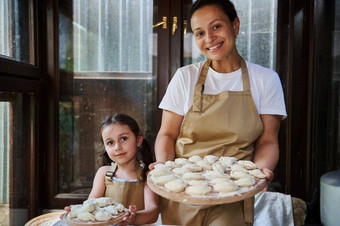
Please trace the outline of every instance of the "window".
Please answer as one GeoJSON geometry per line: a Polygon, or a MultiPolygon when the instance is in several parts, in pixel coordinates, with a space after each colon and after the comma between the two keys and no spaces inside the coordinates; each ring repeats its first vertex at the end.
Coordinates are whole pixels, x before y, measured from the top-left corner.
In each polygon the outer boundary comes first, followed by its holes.
{"type": "Polygon", "coordinates": [[[39,175],[38,168],[39,161],[34,157],[38,156],[38,146],[36,144],[38,140],[37,123],[40,95],[40,80],[41,70],[38,66],[36,50],[37,36],[35,24],[38,24],[36,20],[38,15],[36,0],[29,0],[25,1],[17,0],[0,0],[0,225],[24,225],[37,210],[36,197],[36,192],[39,188],[36,178],[39,175]]]}
{"type": "Polygon", "coordinates": [[[17,61],[31,64],[35,64],[34,54],[33,27],[34,21],[27,18],[33,18],[33,13],[31,5],[32,1],[6,0],[1,0],[0,3],[0,56],[11,59],[17,61]]]}
{"type": "Polygon", "coordinates": [[[9,92],[0,92],[0,180],[0,225],[23,225],[28,221],[31,203],[30,199],[32,194],[29,189],[32,185],[35,172],[34,167],[35,142],[36,130],[35,118],[36,112],[36,96],[32,94],[9,92]]]}
{"type": "Polygon", "coordinates": [[[0,102],[0,186],[0,225],[9,225],[9,185],[10,181],[9,174],[9,161],[10,147],[10,143],[9,118],[10,120],[9,113],[9,102],[0,102]]]}
{"type": "Polygon", "coordinates": [[[80,197],[86,197],[92,185],[94,175],[98,167],[97,158],[103,151],[99,134],[99,127],[106,116],[116,113],[125,113],[135,118],[144,134],[150,141],[155,135],[152,131],[153,119],[153,111],[156,111],[155,98],[156,77],[153,73],[155,60],[152,55],[153,41],[153,0],[99,1],[82,1],[78,0],[70,1],[59,1],[59,44],[60,90],[59,113],[59,172],[58,193],[61,198],[67,193],[80,197]]]}

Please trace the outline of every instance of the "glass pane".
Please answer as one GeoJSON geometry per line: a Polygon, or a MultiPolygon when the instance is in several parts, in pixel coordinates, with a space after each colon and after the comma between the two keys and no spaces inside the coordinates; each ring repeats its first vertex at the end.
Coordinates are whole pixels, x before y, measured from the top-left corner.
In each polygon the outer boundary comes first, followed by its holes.
{"type": "Polygon", "coordinates": [[[9,102],[0,102],[0,225],[9,225],[9,182],[10,184],[9,177],[9,157],[10,149],[9,144],[10,146],[9,134],[10,136],[9,129],[9,102]]]}
{"type": "Polygon", "coordinates": [[[34,143],[35,123],[34,119],[35,111],[35,98],[34,94],[11,93],[6,93],[0,92],[0,225],[24,225],[28,220],[28,216],[30,205],[30,194],[31,180],[30,169],[33,167],[28,160],[31,159],[31,154],[34,153],[34,143]]]}
{"type": "Polygon", "coordinates": [[[83,1],[77,0],[71,1],[59,1],[60,61],[60,85],[59,120],[59,179],[59,193],[87,194],[92,186],[94,175],[98,167],[97,158],[103,151],[99,134],[99,127],[106,116],[116,113],[125,113],[135,118],[149,142],[153,140],[157,131],[153,130],[153,115],[156,108],[156,56],[152,53],[156,53],[154,41],[157,37],[152,29],[154,2],[150,0],[137,0],[113,1],[101,0],[83,1]]]}
{"type": "MultiPolygon", "coordinates": [[[[240,30],[236,42],[237,47],[240,54],[244,59],[275,70],[276,40],[277,0],[232,0],[237,11],[240,21],[240,30]]],[[[189,26],[188,32],[184,38],[184,65],[190,64],[204,60],[205,58],[200,52],[195,43],[192,31],[191,31],[189,26]]],[[[191,5],[186,4],[189,8],[185,10],[189,11],[191,5]]]]}
{"type": "Polygon", "coordinates": [[[32,38],[34,29],[33,29],[33,18],[30,5],[31,5],[32,1],[6,0],[0,0],[0,57],[7,57],[14,60],[27,63],[34,64],[34,43],[32,38]]]}

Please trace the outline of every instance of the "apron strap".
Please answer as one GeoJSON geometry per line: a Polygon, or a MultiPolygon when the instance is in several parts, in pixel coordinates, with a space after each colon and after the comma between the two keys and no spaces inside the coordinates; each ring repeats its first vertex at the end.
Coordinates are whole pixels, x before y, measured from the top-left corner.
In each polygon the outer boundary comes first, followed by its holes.
{"type": "MultiPolygon", "coordinates": [[[[115,162],[110,168],[110,170],[106,172],[105,176],[110,178],[111,180],[114,175],[117,167],[117,165],[115,162]]],[[[137,171],[137,182],[143,182],[143,179],[142,175],[143,171],[141,167],[138,163],[136,163],[137,171]]]]}
{"type": "Polygon", "coordinates": [[[106,172],[105,177],[109,177],[111,180],[114,175],[116,170],[117,165],[115,162],[112,166],[111,164],[110,170],[106,172]]]}
{"type": "MultiPolygon", "coordinates": [[[[202,96],[204,89],[204,85],[211,62],[209,58],[204,64],[200,73],[200,75],[198,81],[195,86],[194,92],[193,105],[193,111],[196,112],[201,112],[202,110],[202,96]]],[[[241,69],[242,73],[243,89],[245,91],[250,91],[250,88],[249,75],[246,63],[242,57],[241,59],[241,69]]]]}
{"type": "Polygon", "coordinates": [[[193,104],[193,111],[196,112],[201,112],[202,108],[202,96],[204,89],[204,85],[207,74],[211,61],[209,58],[204,64],[200,74],[199,79],[196,85],[195,86],[193,104]]]}
{"type": "Polygon", "coordinates": [[[254,197],[250,197],[250,198],[245,199],[243,203],[244,207],[244,219],[246,223],[251,223],[252,225],[254,218],[254,197]]]}
{"type": "Polygon", "coordinates": [[[246,63],[242,57],[241,59],[241,67],[242,75],[243,87],[243,91],[250,91],[250,88],[249,75],[246,63]]]}

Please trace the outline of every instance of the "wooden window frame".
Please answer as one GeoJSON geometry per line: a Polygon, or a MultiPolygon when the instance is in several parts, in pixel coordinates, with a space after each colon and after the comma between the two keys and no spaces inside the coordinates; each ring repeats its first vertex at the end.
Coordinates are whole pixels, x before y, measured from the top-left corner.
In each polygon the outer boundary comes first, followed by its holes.
{"type": "MultiPolygon", "coordinates": [[[[6,56],[0,56],[0,84],[1,100],[14,103],[16,94],[29,95],[34,95],[34,104],[33,108],[25,103],[22,105],[30,108],[29,112],[16,113],[15,111],[21,111],[20,106],[12,105],[14,109],[11,115],[14,120],[20,115],[24,121],[22,130],[18,130],[15,120],[11,128],[15,128],[16,132],[12,134],[11,143],[10,174],[10,208],[19,208],[28,209],[28,215],[29,219],[39,214],[39,193],[41,192],[39,184],[40,162],[39,153],[40,149],[40,123],[41,83],[42,73],[40,48],[39,41],[43,35],[40,31],[43,22],[40,19],[42,10],[37,0],[28,0],[28,16],[27,20],[29,33],[29,63],[21,62],[6,56]],[[19,139],[23,132],[24,136],[22,145],[13,143],[13,139],[19,139]],[[19,179],[13,180],[16,175],[20,175],[19,179]]],[[[14,215],[11,215],[10,222],[16,224],[15,222],[23,220],[14,215]]]]}

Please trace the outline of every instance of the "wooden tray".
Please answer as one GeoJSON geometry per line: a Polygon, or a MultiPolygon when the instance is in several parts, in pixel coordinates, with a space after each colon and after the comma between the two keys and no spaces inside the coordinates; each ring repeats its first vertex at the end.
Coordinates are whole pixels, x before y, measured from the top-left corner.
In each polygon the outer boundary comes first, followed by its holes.
{"type": "Polygon", "coordinates": [[[113,216],[111,220],[107,221],[82,221],[76,218],[69,218],[69,212],[62,214],[61,217],[63,221],[64,222],[68,225],[73,226],[90,226],[88,225],[103,226],[111,225],[113,224],[122,222],[124,217],[128,215],[130,211],[126,210],[125,211],[117,215],[113,216]]]}
{"type": "Polygon", "coordinates": [[[221,193],[214,191],[204,196],[197,196],[189,195],[184,192],[175,193],[169,191],[163,186],[159,186],[152,182],[150,174],[148,174],[147,181],[148,185],[152,191],[161,196],[168,199],[179,202],[193,204],[200,204],[204,205],[215,204],[223,204],[235,202],[254,196],[256,194],[266,187],[267,183],[267,179],[255,179],[256,184],[250,187],[241,188],[235,192],[225,193],[221,193]]]}
{"type": "Polygon", "coordinates": [[[24,225],[27,226],[37,226],[41,225],[50,221],[56,222],[60,220],[60,218],[59,218],[61,214],[65,214],[67,212],[63,211],[59,211],[57,212],[47,213],[36,217],[32,219],[24,225]]]}

